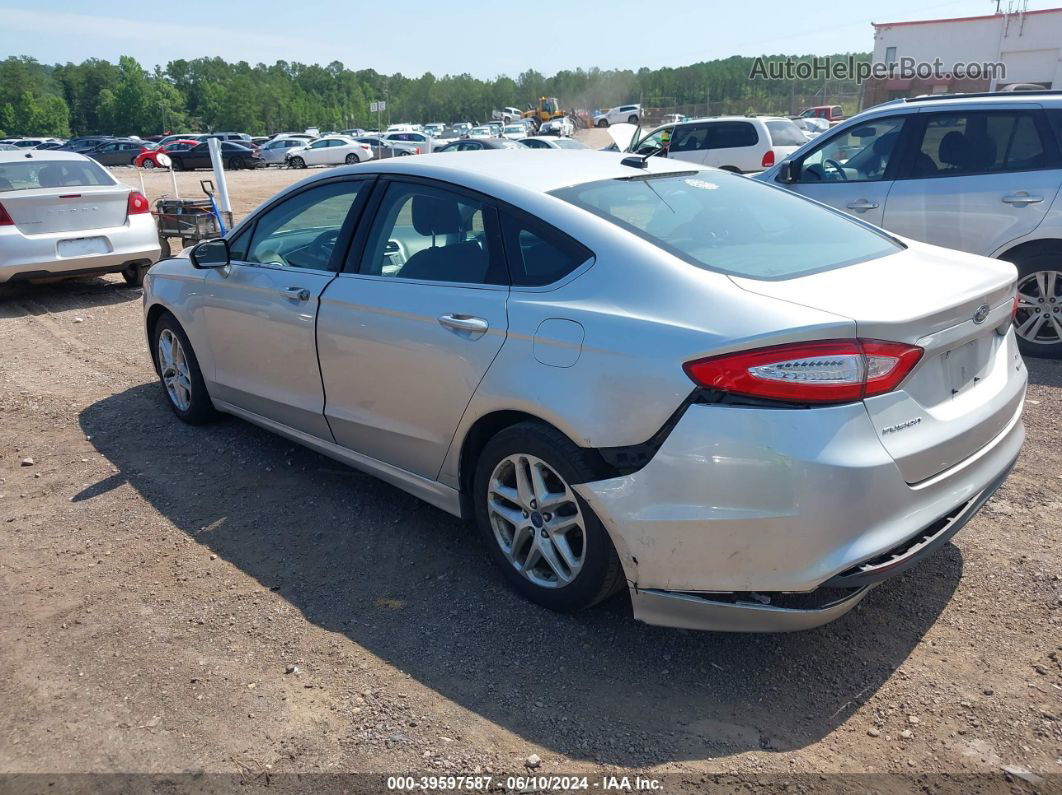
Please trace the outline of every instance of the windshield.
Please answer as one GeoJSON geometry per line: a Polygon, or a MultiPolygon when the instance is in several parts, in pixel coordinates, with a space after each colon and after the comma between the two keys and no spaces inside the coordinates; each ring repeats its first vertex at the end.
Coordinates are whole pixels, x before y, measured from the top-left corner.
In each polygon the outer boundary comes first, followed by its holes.
{"type": "Polygon", "coordinates": [[[525,133],[525,128],[521,125],[509,125],[504,128],[505,133],[516,133],[521,134],[525,133]]]}
{"type": "Polygon", "coordinates": [[[552,194],[618,225],[698,267],[756,279],[785,279],[886,256],[902,249],[900,245],[887,236],[792,193],[742,177],[720,172],[693,172],[597,181],[556,190],[552,194]]]}
{"type": "Polygon", "coordinates": [[[102,168],[93,161],[51,161],[35,159],[31,160],[0,164],[0,192],[46,188],[102,186],[112,186],[118,183],[102,168]]]}
{"type": "Polygon", "coordinates": [[[806,138],[796,124],[788,120],[779,120],[775,121],[765,121],[773,146],[801,146],[806,142],[806,138]]]}

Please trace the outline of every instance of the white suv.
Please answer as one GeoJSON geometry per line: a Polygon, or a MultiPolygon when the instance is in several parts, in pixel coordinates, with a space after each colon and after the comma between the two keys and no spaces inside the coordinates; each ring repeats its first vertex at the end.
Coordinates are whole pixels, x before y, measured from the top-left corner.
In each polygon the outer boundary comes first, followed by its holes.
{"type": "Polygon", "coordinates": [[[834,127],[758,178],[784,187],[911,239],[1013,262],[1019,271],[1016,325],[1021,350],[1027,355],[1062,358],[1062,123],[1062,91],[1042,92],[948,95],[893,101],[870,109],[834,127]]]}
{"type": "Polygon", "coordinates": [[[769,167],[796,151],[808,139],[792,120],[779,117],[753,117],[733,116],[690,120],[658,127],[628,148],[636,154],[652,154],[702,164],[740,173],[757,172],[769,167]]]}
{"type": "Polygon", "coordinates": [[[640,104],[628,104],[609,109],[595,115],[593,124],[597,127],[607,127],[613,124],[625,123],[638,124],[641,118],[641,108],[640,104]]]}

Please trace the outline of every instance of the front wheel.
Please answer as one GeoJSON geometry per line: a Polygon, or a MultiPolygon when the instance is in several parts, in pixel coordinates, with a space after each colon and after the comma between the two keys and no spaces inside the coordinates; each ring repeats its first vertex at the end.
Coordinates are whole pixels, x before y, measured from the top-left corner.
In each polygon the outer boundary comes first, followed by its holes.
{"type": "Polygon", "coordinates": [[[185,333],[173,315],[165,313],[158,320],[152,334],[153,352],[159,377],[171,408],[181,421],[194,425],[202,424],[216,418],[217,414],[206,388],[196,356],[185,333]]]}
{"type": "Polygon", "coordinates": [[[598,121],[596,126],[600,128],[607,128],[609,125],[607,119],[602,119],[598,121]]]}
{"type": "Polygon", "coordinates": [[[346,156],[345,161],[346,165],[352,165],[360,163],[360,160],[356,154],[351,153],[346,156]]]}
{"type": "Polygon", "coordinates": [[[573,490],[571,485],[595,478],[581,450],[557,430],[530,421],[504,429],[488,442],[478,459],[474,481],[474,502],[477,527],[493,558],[512,587],[527,599],[556,611],[569,612],[588,607],[615,593],[624,583],[622,567],[606,530],[588,505],[573,490]]]}
{"type": "Polygon", "coordinates": [[[171,170],[176,171],[180,171],[184,170],[184,166],[183,162],[178,158],[173,158],[171,161],[171,170]]]}
{"type": "Polygon", "coordinates": [[[145,169],[150,170],[156,168],[156,163],[153,159],[145,158],[142,162],[141,166],[145,169]]]}
{"type": "Polygon", "coordinates": [[[1025,356],[1062,359],[1062,251],[1047,252],[1016,258],[1015,263],[1020,271],[1017,285],[1018,303],[1014,323],[1020,351],[1025,356]]]}
{"type": "Polygon", "coordinates": [[[302,169],[306,168],[306,163],[304,159],[296,156],[291,158],[289,162],[291,167],[295,168],[302,169]]]}
{"type": "Polygon", "coordinates": [[[124,280],[127,285],[135,287],[142,287],[145,275],[150,267],[150,265],[131,265],[121,272],[124,280]]]}

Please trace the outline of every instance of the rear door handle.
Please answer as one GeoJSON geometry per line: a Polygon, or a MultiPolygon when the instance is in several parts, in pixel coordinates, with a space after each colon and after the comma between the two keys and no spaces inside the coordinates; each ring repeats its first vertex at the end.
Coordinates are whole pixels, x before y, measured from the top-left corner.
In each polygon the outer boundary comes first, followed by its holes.
{"type": "Polygon", "coordinates": [[[871,202],[865,199],[861,199],[849,203],[845,206],[849,209],[859,212],[864,212],[870,210],[877,209],[880,205],[876,202],[871,202]]]}
{"type": "Polygon", "coordinates": [[[1017,192],[1003,196],[1001,200],[1002,202],[1021,207],[1031,204],[1041,203],[1044,197],[1038,196],[1034,196],[1025,191],[1017,191],[1017,192]]]}
{"type": "Polygon", "coordinates": [[[280,290],[281,295],[290,300],[302,302],[310,300],[310,290],[296,286],[290,286],[280,290]]]}
{"type": "Polygon", "coordinates": [[[489,327],[488,322],[482,318],[461,314],[445,314],[438,317],[438,322],[445,327],[455,330],[477,335],[485,333],[489,327]]]}

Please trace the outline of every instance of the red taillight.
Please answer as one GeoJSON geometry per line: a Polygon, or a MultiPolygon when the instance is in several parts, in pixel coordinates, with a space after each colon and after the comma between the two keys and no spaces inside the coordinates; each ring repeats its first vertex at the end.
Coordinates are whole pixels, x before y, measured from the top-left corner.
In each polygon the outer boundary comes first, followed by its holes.
{"type": "Polygon", "coordinates": [[[900,343],[866,339],[805,342],[775,346],[702,359],[686,363],[683,369],[695,383],[707,388],[740,395],[802,403],[837,403],[850,402],[892,391],[901,383],[922,356],[923,348],[900,343]]]}
{"type": "Polygon", "coordinates": [[[127,203],[127,215],[143,214],[149,212],[149,203],[144,195],[137,191],[130,191],[127,203]]]}
{"type": "Polygon", "coordinates": [[[3,206],[4,205],[0,204],[0,226],[14,225],[14,222],[10,215],[3,206]]]}
{"type": "Polygon", "coordinates": [[[773,149],[769,149],[764,155],[761,161],[761,167],[766,168],[773,166],[775,163],[775,154],[773,149]]]}

